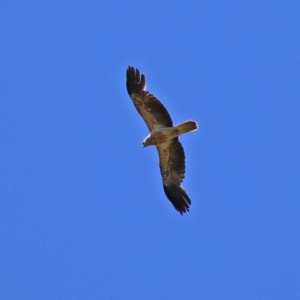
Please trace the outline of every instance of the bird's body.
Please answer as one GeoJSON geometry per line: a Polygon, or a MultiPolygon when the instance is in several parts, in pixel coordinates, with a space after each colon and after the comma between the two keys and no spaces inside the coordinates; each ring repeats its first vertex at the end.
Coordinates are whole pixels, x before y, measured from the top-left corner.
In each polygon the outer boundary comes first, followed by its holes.
{"type": "Polygon", "coordinates": [[[184,123],[180,124],[176,126],[168,127],[160,127],[153,129],[143,142],[143,146],[145,147],[147,146],[154,145],[158,146],[163,144],[168,143],[175,138],[180,135],[194,130],[197,129],[197,124],[193,121],[187,121],[184,123]]]}
{"type": "Polygon", "coordinates": [[[139,70],[132,67],[128,67],[126,75],[127,79],[126,84],[128,93],[132,100],[136,108],[146,123],[150,132],[143,142],[144,147],[152,145],[156,146],[158,151],[160,163],[159,164],[162,177],[164,190],[168,198],[176,209],[182,214],[189,210],[191,201],[187,194],[184,190],[181,185],[185,175],[185,156],[183,148],[178,139],[179,135],[195,130],[199,127],[195,121],[187,121],[176,126],[174,126],[171,118],[167,110],[159,100],[151,94],[145,90],[145,76],[139,72],[139,70]]]}

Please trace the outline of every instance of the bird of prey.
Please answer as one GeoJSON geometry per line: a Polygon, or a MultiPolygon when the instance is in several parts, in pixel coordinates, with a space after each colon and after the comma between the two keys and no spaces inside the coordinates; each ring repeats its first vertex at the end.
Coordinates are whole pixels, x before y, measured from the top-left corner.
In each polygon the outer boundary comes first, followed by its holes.
{"type": "Polygon", "coordinates": [[[191,204],[191,200],[181,185],[185,175],[185,155],[184,150],[178,138],[179,135],[196,130],[199,127],[195,121],[187,121],[178,125],[174,126],[170,114],[162,103],[153,95],[146,90],[146,82],[144,74],[140,74],[139,70],[129,65],[126,72],[126,85],[128,93],[132,100],[135,107],[146,123],[150,133],[143,141],[143,148],[152,145],[157,147],[159,158],[159,165],[163,183],[163,187],[166,195],[176,209],[181,215],[189,210],[191,204]]]}

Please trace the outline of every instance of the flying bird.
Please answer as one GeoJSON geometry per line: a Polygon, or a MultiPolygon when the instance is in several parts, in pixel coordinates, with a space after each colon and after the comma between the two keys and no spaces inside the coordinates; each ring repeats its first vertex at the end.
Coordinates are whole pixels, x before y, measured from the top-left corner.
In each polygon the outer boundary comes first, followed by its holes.
{"type": "Polygon", "coordinates": [[[144,74],[140,74],[139,70],[129,65],[126,74],[126,85],[128,93],[132,100],[137,110],[144,120],[150,132],[143,142],[143,148],[152,145],[157,147],[159,158],[159,165],[163,183],[163,187],[166,195],[176,209],[181,215],[189,210],[189,206],[191,205],[191,201],[181,184],[185,176],[185,155],[184,150],[178,138],[179,135],[196,130],[199,127],[195,121],[187,121],[175,126],[173,124],[170,114],[163,104],[153,95],[146,90],[146,80],[144,74]]]}

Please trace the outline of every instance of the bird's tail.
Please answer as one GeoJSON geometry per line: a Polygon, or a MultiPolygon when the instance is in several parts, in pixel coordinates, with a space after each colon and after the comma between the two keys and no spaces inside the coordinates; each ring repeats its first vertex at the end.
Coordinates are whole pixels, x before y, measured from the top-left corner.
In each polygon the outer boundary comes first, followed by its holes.
{"type": "Polygon", "coordinates": [[[180,124],[176,126],[175,126],[177,130],[179,135],[182,134],[190,132],[198,129],[198,125],[197,122],[193,121],[187,121],[185,122],[180,124]]]}

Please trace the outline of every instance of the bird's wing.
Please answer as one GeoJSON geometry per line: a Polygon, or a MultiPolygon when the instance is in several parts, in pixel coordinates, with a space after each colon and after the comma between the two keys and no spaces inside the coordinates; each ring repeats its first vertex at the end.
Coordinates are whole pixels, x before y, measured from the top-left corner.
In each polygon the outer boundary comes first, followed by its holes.
{"type": "Polygon", "coordinates": [[[173,126],[173,123],[169,113],[163,104],[153,95],[146,91],[146,85],[145,76],[139,72],[139,70],[133,67],[129,66],[126,73],[126,79],[127,77],[126,85],[128,93],[131,98],[132,99],[137,110],[147,124],[149,131],[151,131],[156,128],[163,127],[169,127],[173,126]]]}
{"type": "Polygon", "coordinates": [[[160,169],[163,181],[163,185],[165,193],[167,197],[171,202],[175,208],[177,210],[182,214],[188,211],[191,204],[191,200],[181,185],[182,182],[185,176],[185,156],[183,148],[177,137],[167,143],[161,144],[157,146],[158,151],[159,155],[160,165],[160,169]]]}

